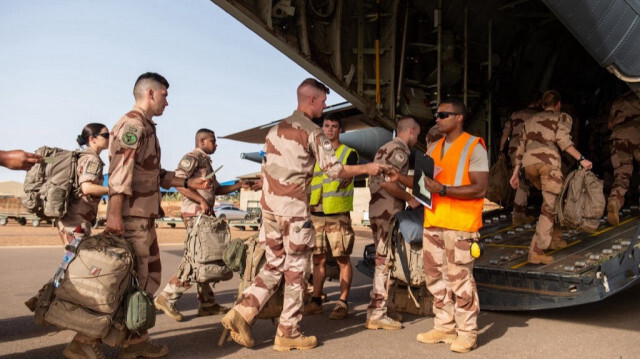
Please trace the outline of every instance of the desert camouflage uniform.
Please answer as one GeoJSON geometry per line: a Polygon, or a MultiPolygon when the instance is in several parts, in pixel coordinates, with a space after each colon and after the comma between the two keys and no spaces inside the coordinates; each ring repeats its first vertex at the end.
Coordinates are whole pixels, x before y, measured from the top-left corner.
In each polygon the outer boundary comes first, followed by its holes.
{"type": "MultiPolygon", "coordinates": [[[[386,255],[386,240],[390,230],[389,222],[394,215],[404,209],[405,202],[392,196],[380,186],[385,181],[383,175],[370,177],[370,185],[371,199],[369,205],[369,215],[374,241],[376,247],[375,266],[373,285],[370,295],[371,300],[367,310],[367,320],[378,320],[386,317],[387,307],[386,291],[387,285],[391,287],[393,283],[391,279],[387,280],[386,255]]],[[[406,175],[409,168],[409,157],[410,151],[407,145],[400,139],[396,137],[378,150],[374,158],[374,162],[392,166],[401,173],[406,175]]],[[[397,182],[403,190],[404,186],[397,182]]]]}
{"type": "MultiPolygon", "coordinates": [[[[197,178],[204,177],[213,172],[212,163],[210,156],[200,149],[196,148],[183,156],[175,172],[175,176],[187,178],[197,178]]],[[[188,265],[188,261],[184,255],[181,263],[180,263],[178,271],[169,281],[161,293],[171,305],[175,306],[176,302],[182,297],[183,293],[189,289],[193,284],[190,277],[190,270],[188,265]]],[[[197,291],[197,298],[203,308],[210,307],[215,305],[215,299],[213,291],[209,283],[196,283],[197,291]]],[[[181,211],[183,222],[187,225],[191,225],[189,218],[196,216],[202,211],[199,203],[184,196],[181,211]]],[[[210,208],[213,208],[215,203],[215,192],[220,186],[214,175],[211,181],[213,189],[209,190],[196,190],[206,201],[210,208]]]]}
{"type": "Polygon", "coordinates": [[[459,336],[477,337],[477,316],[479,312],[479,300],[475,281],[472,274],[474,258],[470,255],[470,247],[473,239],[479,237],[479,233],[452,230],[435,227],[424,228],[423,235],[423,256],[426,284],[429,291],[433,294],[434,326],[435,330],[448,333],[457,332],[459,336]]]}
{"type": "Polygon", "coordinates": [[[153,295],[160,286],[161,274],[161,266],[160,255],[155,227],[155,219],[164,216],[161,206],[160,186],[168,189],[175,174],[161,169],[160,164],[161,151],[156,132],[156,123],[146,116],[140,108],[134,107],[134,109],[121,118],[112,129],[110,136],[109,156],[110,160],[109,175],[109,196],[120,194],[124,195],[122,213],[124,225],[124,237],[133,245],[137,261],[137,274],[140,287],[153,295]]]}
{"type": "Polygon", "coordinates": [[[531,245],[530,250],[537,254],[542,254],[543,250],[547,248],[553,239],[561,239],[561,232],[560,227],[554,225],[553,212],[557,197],[560,193],[563,182],[563,176],[561,170],[561,162],[560,151],[564,151],[573,145],[570,133],[572,125],[572,119],[567,113],[550,111],[543,111],[535,115],[524,124],[516,154],[516,165],[521,164],[524,168],[526,176],[535,187],[542,190],[543,202],[540,215],[531,245]]]}
{"type": "MultiPolygon", "coordinates": [[[[506,122],[504,127],[503,132],[509,134],[508,154],[511,161],[512,169],[515,165],[516,153],[520,139],[520,134],[524,126],[524,123],[539,111],[532,108],[527,108],[522,110],[514,112],[506,122]]],[[[529,193],[530,190],[528,181],[524,180],[523,182],[521,179],[519,187],[516,191],[513,206],[513,213],[525,215],[529,193]]]]}
{"type": "Polygon", "coordinates": [[[312,122],[302,111],[295,111],[292,115],[270,130],[267,136],[264,149],[266,157],[262,167],[262,180],[263,184],[261,203],[263,215],[259,238],[261,243],[265,246],[267,263],[251,285],[243,292],[234,308],[248,323],[252,323],[256,316],[276,290],[284,276],[285,287],[283,308],[278,325],[278,336],[293,338],[300,336],[299,322],[302,317],[303,299],[310,270],[310,259],[314,246],[315,236],[309,210],[310,183],[312,178],[314,166],[317,161],[321,169],[331,178],[336,178],[344,166],[336,160],[331,143],[319,127],[312,122]]]}
{"type": "Polygon", "coordinates": [[[84,237],[89,237],[91,234],[92,222],[97,216],[98,208],[101,197],[83,195],[80,189],[81,183],[90,182],[98,185],[102,185],[104,180],[103,171],[104,163],[93,149],[88,148],[79,156],[76,172],[78,186],[78,190],[73,194],[66,213],[64,217],[57,222],[59,234],[63,242],[71,243],[74,237],[75,227],[80,226],[84,231],[84,237]]]}
{"type": "Polygon", "coordinates": [[[611,160],[614,170],[614,181],[612,189],[608,199],[617,198],[621,208],[624,203],[625,195],[628,191],[630,182],[633,172],[633,160],[640,164],[640,100],[632,91],[617,100],[612,105],[609,122],[609,128],[613,130],[610,137],[611,145],[611,160]]]}

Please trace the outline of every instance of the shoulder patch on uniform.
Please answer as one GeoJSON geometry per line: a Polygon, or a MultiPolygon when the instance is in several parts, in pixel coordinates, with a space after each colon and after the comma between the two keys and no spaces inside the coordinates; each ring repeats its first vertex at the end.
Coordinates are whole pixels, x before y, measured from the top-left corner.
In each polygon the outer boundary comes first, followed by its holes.
{"type": "Polygon", "coordinates": [[[90,174],[97,175],[99,174],[100,166],[97,162],[88,162],[88,163],[85,169],[85,172],[90,174]]]}
{"type": "Polygon", "coordinates": [[[134,126],[129,125],[125,125],[123,130],[124,130],[122,135],[121,140],[123,146],[135,149],[140,137],[141,132],[141,128],[134,126]]]}
{"type": "Polygon", "coordinates": [[[189,173],[196,163],[196,159],[195,158],[191,156],[185,155],[182,159],[179,164],[179,168],[189,173]]]}
{"type": "Polygon", "coordinates": [[[394,157],[395,161],[401,163],[405,162],[406,158],[406,155],[402,152],[396,152],[394,155],[394,157]]]}

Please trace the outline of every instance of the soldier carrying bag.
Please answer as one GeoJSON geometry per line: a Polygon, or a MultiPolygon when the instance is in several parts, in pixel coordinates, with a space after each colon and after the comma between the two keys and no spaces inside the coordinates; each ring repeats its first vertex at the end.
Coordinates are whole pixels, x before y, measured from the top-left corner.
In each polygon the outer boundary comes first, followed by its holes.
{"type": "Polygon", "coordinates": [[[223,281],[231,279],[234,273],[223,263],[223,253],[230,239],[230,231],[228,225],[225,220],[208,215],[202,214],[196,217],[192,217],[187,224],[187,239],[185,243],[185,253],[189,267],[184,271],[184,275],[188,278],[181,278],[181,280],[192,280],[198,283],[205,283],[223,281]]]}
{"type": "Polygon", "coordinates": [[[495,164],[491,166],[489,173],[489,186],[487,190],[486,198],[493,202],[501,205],[502,206],[506,206],[512,203],[515,194],[509,183],[511,175],[508,168],[507,161],[500,157],[495,164]]]}
{"type": "Polygon", "coordinates": [[[32,213],[43,219],[47,219],[62,218],[66,213],[72,193],[78,188],[76,172],[77,164],[80,152],[76,151],[71,151],[44,146],[35,151],[35,153],[45,158],[45,162],[34,165],[26,174],[24,182],[22,202],[28,212],[32,213]]]}
{"type": "Polygon", "coordinates": [[[595,232],[599,225],[599,220],[603,215],[606,203],[603,191],[603,181],[597,178],[594,172],[581,168],[568,174],[563,183],[560,194],[557,199],[554,211],[555,220],[560,226],[571,229],[576,229],[583,232],[591,233],[595,232]]]}

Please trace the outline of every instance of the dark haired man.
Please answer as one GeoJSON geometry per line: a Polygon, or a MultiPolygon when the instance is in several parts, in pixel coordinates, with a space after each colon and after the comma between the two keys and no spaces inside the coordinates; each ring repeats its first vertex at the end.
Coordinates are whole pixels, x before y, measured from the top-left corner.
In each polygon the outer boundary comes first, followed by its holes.
{"type": "Polygon", "coordinates": [[[510,182],[513,188],[517,189],[520,183],[518,175],[520,168],[524,167],[525,175],[534,186],[542,191],[543,201],[540,215],[530,247],[528,257],[528,262],[534,264],[551,264],[554,258],[543,253],[548,248],[562,248],[568,245],[562,238],[562,233],[559,226],[554,225],[553,212],[557,197],[560,193],[564,178],[561,169],[561,162],[560,151],[564,151],[580,162],[584,168],[591,169],[592,163],[579,153],[573,144],[570,133],[572,125],[572,118],[567,114],[561,111],[561,96],[557,91],[549,90],[544,93],[542,99],[543,112],[538,113],[524,123],[515,157],[515,165],[510,182]]]}
{"type": "MultiPolygon", "coordinates": [[[[211,156],[217,148],[216,138],[214,132],[208,129],[199,129],[195,136],[195,149],[185,154],[180,161],[176,170],[176,176],[187,178],[195,178],[206,177],[213,172],[211,156]]],[[[197,190],[190,188],[178,188],[177,190],[184,196],[181,211],[183,222],[188,228],[193,225],[189,220],[201,214],[213,214],[212,209],[215,203],[215,196],[228,194],[244,187],[248,189],[248,183],[240,182],[230,185],[221,186],[214,174],[211,180],[212,187],[204,190],[197,190]]],[[[183,293],[194,284],[194,273],[189,264],[186,250],[177,273],[169,281],[163,290],[154,300],[155,305],[167,315],[177,321],[183,321],[183,316],[176,308],[177,301],[182,297],[183,293]]],[[[197,297],[199,304],[197,316],[206,316],[226,313],[228,309],[215,302],[215,298],[210,283],[195,283],[197,287],[197,297]]],[[[224,267],[224,263],[220,262],[219,266],[224,267]]]]}
{"type": "MultiPolygon", "coordinates": [[[[203,178],[186,178],[176,177],[174,172],[166,171],[160,167],[160,147],[156,132],[156,124],[152,119],[163,114],[165,108],[168,104],[167,100],[169,83],[165,78],[158,74],[148,72],[140,76],[135,83],[133,92],[135,100],[135,106],[113,126],[110,136],[109,158],[110,162],[109,175],[109,200],[107,214],[106,231],[123,235],[133,246],[137,261],[137,275],[140,287],[153,295],[159,287],[161,278],[161,262],[154,220],[164,216],[161,206],[161,196],[159,188],[180,187],[202,189],[208,188],[210,182],[203,178]]],[[[119,357],[123,359],[134,358],[141,356],[152,358],[166,356],[169,351],[167,346],[155,344],[148,339],[148,332],[133,333],[120,350],[119,357]]]]}

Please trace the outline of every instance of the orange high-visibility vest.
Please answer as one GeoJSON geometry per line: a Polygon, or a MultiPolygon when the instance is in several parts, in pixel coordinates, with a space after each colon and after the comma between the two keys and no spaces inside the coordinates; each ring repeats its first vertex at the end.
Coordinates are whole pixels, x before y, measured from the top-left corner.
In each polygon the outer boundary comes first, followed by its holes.
{"type": "MultiPolygon", "coordinates": [[[[437,227],[460,231],[475,232],[482,227],[482,212],[484,199],[460,199],[447,196],[442,197],[436,193],[432,193],[432,209],[425,208],[424,227],[437,227]]],[[[478,143],[485,147],[484,141],[467,133],[463,132],[446,151],[443,158],[441,155],[445,139],[443,138],[431,146],[427,154],[433,158],[435,166],[442,169],[435,177],[438,182],[448,186],[458,186],[471,184],[468,169],[472,152],[478,143]]]]}

